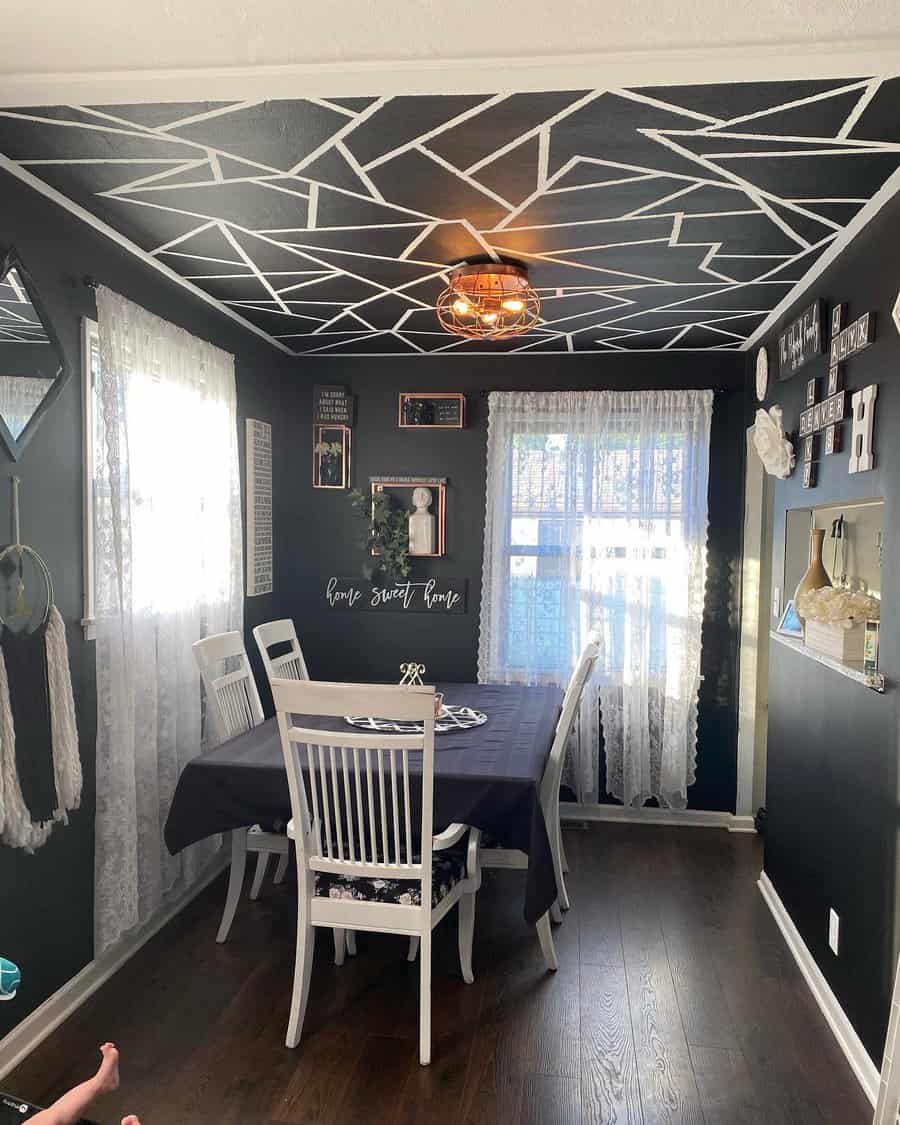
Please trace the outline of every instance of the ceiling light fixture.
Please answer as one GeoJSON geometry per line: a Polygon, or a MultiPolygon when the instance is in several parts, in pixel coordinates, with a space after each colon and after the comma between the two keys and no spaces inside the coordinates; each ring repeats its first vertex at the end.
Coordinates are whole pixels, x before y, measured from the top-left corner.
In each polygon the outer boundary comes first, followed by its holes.
{"type": "Polygon", "coordinates": [[[540,311],[540,299],[529,283],[526,268],[512,263],[485,263],[456,267],[451,274],[448,288],[441,293],[436,306],[438,319],[446,331],[464,337],[489,340],[499,340],[527,332],[538,323],[540,311]]]}

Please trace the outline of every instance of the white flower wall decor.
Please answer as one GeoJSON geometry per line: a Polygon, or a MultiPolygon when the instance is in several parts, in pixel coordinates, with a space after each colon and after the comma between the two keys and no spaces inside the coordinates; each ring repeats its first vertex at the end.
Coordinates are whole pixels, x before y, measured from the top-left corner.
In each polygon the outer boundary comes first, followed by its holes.
{"type": "Polygon", "coordinates": [[[782,408],[778,405],[773,405],[768,412],[761,408],[757,410],[755,420],[754,445],[766,471],[771,475],[784,479],[789,477],[795,466],[795,452],[792,444],[785,434],[782,418],[782,408]]]}

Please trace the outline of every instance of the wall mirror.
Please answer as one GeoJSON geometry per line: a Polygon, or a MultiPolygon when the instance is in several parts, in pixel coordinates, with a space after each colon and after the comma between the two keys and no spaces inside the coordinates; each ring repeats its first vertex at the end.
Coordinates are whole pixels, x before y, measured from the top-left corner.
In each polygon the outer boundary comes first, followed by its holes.
{"type": "Polygon", "coordinates": [[[15,251],[10,250],[3,259],[0,268],[0,437],[13,460],[18,460],[45,412],[61,387],[65,372],[63,353],[33,284],[15,251]]]}

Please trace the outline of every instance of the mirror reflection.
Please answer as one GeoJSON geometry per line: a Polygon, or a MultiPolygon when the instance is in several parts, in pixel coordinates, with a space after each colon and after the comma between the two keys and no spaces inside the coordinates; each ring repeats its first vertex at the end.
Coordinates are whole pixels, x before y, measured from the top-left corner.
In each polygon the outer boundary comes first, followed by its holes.
{"type": "Polygon", "coordinates": [[[14,440],[18,441],[58,376],[61,366],[61,357],[33,301],[20,267],[12,265],[0,277],[0,416],[14,440]]]}

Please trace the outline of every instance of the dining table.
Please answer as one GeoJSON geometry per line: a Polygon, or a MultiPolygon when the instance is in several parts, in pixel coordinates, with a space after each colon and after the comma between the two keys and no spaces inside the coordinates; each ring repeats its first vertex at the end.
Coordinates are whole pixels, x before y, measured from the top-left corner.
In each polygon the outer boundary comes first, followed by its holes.
{"type": "MultiPolygon", "coordinates": [[[[492,846],[522,850],[529,858],[524,880],[523,917],[534,925],[555,903],[557,892],[549,837],[540,798],[541,783],[560,715],[563,693],[558,687],[440,683],[435,688],[444,694],[444,705],[466,707],[487,715],[483,725],[435,734],[434,773],[434,828],[436,832],[456,822],[480,829],[492,846]]],[[[288,780],[277,722],[273,718],[190,759],[180,774],[164,831],[165,843],[172,854],[213,835],[259,824],[268,829],[285,825],[291,816],[288,780]]],[[[303,725],[329,729],[356,729],[343,719],[303,716],[303,725]]],[[[411,754],[410,773],[421,772],[421,755],[411,754]]]]}

